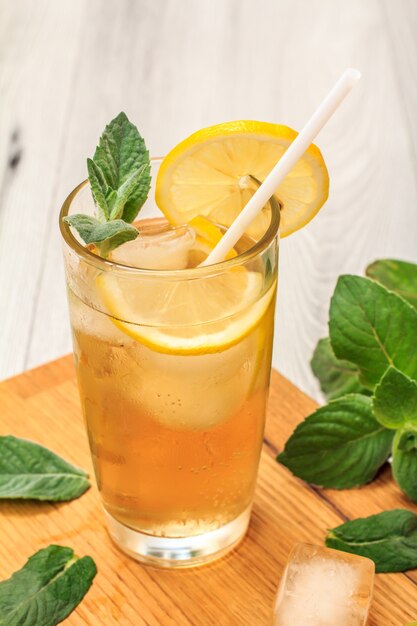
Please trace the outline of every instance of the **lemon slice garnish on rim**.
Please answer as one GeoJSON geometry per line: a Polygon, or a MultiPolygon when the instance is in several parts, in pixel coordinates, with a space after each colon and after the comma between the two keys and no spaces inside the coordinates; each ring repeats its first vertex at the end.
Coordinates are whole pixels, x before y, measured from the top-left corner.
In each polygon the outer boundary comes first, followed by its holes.
{"type": "Polygon", "coordinates": [[[204,354],[222,351],[237,343],[254,329],[266,311],[274,295],[275,283],[266,292],[262,292],[264,281],[260,272],[248,271],[243,268],[235,268],[235,271],[201,280],[183,280],[167,283],[167,279],[142,280],[135,285],[135,280],[125,279],[111,273],[103,273],[97,277],[96,283],[103,302],[117,327],[129,336],[150,348],[159,352],[174,354],[204,354]]]}
{"type": "MultiPolygon", "coordinates": [[[[172,224],[190,223],[196,216],[205,216],[215,223],[230,226],[257,188],[249,182],[250,175],[262,182],[299,133],[286,126],[263,122],[240,120],[201,129],[180,143],[165,157],[160,166],[156,183],[156,202],[163,213],[172,224]]],[[[281,204],[281,236],[284,237],[301,228],[315,216],[328,197],[329,181],[327,169],[319,148],[312,144],[282,182],[275,195],[281,204]]],[[[252,227],[253,235],[265,229],[265,215],[260,214],[254,221],[252,227]]]]}

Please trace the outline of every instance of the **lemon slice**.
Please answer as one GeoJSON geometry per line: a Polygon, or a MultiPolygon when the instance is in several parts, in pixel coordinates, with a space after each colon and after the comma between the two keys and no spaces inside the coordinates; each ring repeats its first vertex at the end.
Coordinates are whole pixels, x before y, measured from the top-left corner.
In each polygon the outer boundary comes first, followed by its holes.
{"type": "Polygon", "coordinates": [[[184,355],[220,352],[237,343],[255,327],[266,311],[275,293],[275,284],[270,287],[267,292],[262,293],[263,281],[261,273],[240,268],[235,268],[228,273],[199,280],[180,280],[167,284],[167,280],[157,279],[142,280],[140,286],[135,285],[135,281],[108,273],[104,273],[97,277],[97,285],[102,301],[112,317],[112,321],[125,333],[139,342],[159,352],[184,355]]]}
{"type": "MultiPolygon", "coordinates": [[[[164,159],[160,166],[156,183],[156,202],[169,221],[174,224],[190,223],[197,215],[208,216],[212,221],[229,227],[256,189],[249,176],[263,181],[298,133],[286,126],[262,122],[244,120],[225,123],[202,129],[178,144],[164,159]]],[[[301,228],[314,217],[328,197],[329,182],[327,169],[319,149],[313,143],[277,189],[276,196],[282,205],[280,230],[283,237],[301,228]]],[[[256,237],[265,230],[267,216],[262,213],[255,219],[248,232],[256,237]]]]}
{"type": "MultiPolygon", "coordinates": [[[[221,239],[223,235],[222,231],[212,222],[203,216],[197,216],[192,219],[189,224],[192,228],[196,235],[196,239],[194,244],[189,253],[189,262],[191,267],[196,267],[210,254],[216,245],[221,239]]],[[[226,260],[233,258],[238,255],[234,249],[233,249],[226,254],[226,260]]]]}
{"type": "MultiPolygon", "coordinates": [[[[197,216],[192,219],[188,224],[192,227],[198,238],[202,239],[214,248],[221,239],[223,235],[222,231],[211,221],[203,216],[197,216]]],[[[226,257],[227,259],[232,258],[236,256],[236,252],[233,248],[226,257]]]]}

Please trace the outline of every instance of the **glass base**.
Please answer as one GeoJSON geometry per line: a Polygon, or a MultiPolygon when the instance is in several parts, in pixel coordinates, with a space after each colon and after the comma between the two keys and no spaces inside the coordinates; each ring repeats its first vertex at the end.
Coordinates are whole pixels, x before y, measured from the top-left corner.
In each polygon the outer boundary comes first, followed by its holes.
{"type": "Polygon", "coordinates": [[[237,545],[245,535],[250,520],[251,507],[248,507],[245,511],[231,522],[215,530],[206,533],[185,538],[175,538],[155,536],[134,530],[122,524],[105,511],[109,534],[118,547],[124,552],[140,562],[150,565],[167,568],[180,568],[191,567],[205,564],[219,558],[227,553],[237,545]]]}

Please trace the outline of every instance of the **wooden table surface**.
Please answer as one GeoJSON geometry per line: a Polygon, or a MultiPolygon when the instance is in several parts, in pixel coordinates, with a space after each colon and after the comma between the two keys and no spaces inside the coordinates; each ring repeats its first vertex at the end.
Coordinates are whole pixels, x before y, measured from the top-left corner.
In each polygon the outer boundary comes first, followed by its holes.
{"type": "MultiPolygon", "coordinates": [[[[384,470],[375,482],[361,489],[339,491],[310,488],[273,460],[295,425],[315,408],[315,403],[280,375],[273,371],[268,420],[253,513],[248,535],[234,552],[211,565],[187,571],[167,571],[142,566],[119,551],[112,543],[106,532],[98,494],[95,485],[79,499],[68,503],[57,504],[4,501],[0,503],[0,578],[4,578],[20,567],[33,552],[52,543],[72,546],[78,555],[90,554],[98,565],[98,574],[86,598],[65,623],[76,626],[269,626],[274,597],[290,548],[298,541],[322,544],[326,530],[348,519],[373,514],[388,508],[401,507],[417,510],[400,492],[391,479],[389,469],[384,470]]],[[[32,439],[47,446],[73,463],[92,471],[81,414],[71,357],[66,357],[2,383],[0,387],[0,432],[32,439]]],[[[375,594],[368,626],[401,626],[417,618],[417,569],[404,574],[381,574],[376,577],[375,594]]]]}
{"type": "Polygon", "coordinates": [[[417,0],[73,0],[0,0],[0,379],[69,352],[70,340],[57,218],[64,197],[86,176],[85,158],[91,155],[104,125],[122,109],[137,123],[154,155],[163,154],[183,138],[203,126],[234,119],[256,119],[284,123],[299,129],[345,66],[356,66],[363,71],[363,80],[317,139],[331,173],[331,195],[325,208],[306,229],[282,242],[274,365],[309,394],[318,394],[308,363],[316,340],[325,334],[329,299],[339,273],[362,273],[366,264],[381,256],[394,256],[417,261],[417,36],[417,0]]]}

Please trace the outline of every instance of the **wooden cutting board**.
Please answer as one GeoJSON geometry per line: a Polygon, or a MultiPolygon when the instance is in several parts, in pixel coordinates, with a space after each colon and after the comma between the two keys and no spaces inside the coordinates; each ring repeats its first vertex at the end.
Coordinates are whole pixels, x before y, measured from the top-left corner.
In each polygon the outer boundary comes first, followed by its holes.
{"type": "MultiPolygon", "coordinates": [[[[83,602],[65,623],[73,625],[110,626],[267,626],[270,622],[274,597],[287,556],[293,544],[300,541],[322,544],[326,530],[346,520],[375,513],[389,508],[402,507],[417,510],[401,493],[391,479],[389,469],[384,470],[373,484],[360,489],[339,491],[312,488],[295,478],[273,460],[296,425],[315,408],[316,404],[280,375],[273,371],[266,433],[250,530],[246,538],[234,552],[213,564],[192,570],[168,571],[142,566],[119,551],[112,543],[106,532],[98,494],[95,485],[79,499],[68,503],[57,504],[4,501],[0,503],[0,579],[8,577],[35,551],[52,543],[72,546],[78,555],[92,555],[98,567],[98,575],[83,602]]],[[[0,384],[0,432],[32,439],[50,448],[70,461],[92,472],[71,357],[64,358],[23,374],[0,384]]],[[[404,574],[377,575],[369,626],[401,626],[417,618],[417,570],[404,574]]]]}

